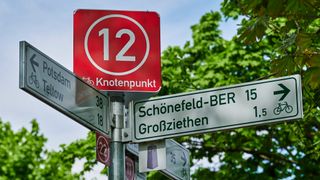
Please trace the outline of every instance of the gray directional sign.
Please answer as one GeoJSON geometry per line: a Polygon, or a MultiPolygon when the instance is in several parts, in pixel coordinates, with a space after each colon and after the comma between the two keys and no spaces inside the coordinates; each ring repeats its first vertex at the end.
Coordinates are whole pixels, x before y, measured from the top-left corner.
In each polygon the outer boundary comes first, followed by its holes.
{"type": "Polygon", "coordinates": [[[77,77],[71,72],[43,53],[31,45],[24,41],[20,42],[20,79],[19,84],[20,88],[41,100],[56,109],[68,116],[74,120],[92,130],[98,131],[107,135],[109,135],[109,126],[107,116],[107,112],[109,105],[109,101],[107,97],[77,77]]]}
{"type": "Polygon", "coordinates": [[[171,178],[181,180],[189,180],[190,178],[190,151],[175,141],[171,139],[166,139],[166,169],[160,171],[171,178]]]}
{"type": "Polygon", "coordinates": [[[138,101],[131,104],[132,113],[131,116],[134,125],[133,130],[133,142],[142,142],[199,133],[203,133],[236,128],[261,124],[266,124],[288,120],[299,119],[303,117],[302,103],[301,80],[300,75],[294,75],[285,77],[267,80],[258,81],[231,86],[173,95],[156,98],[149,100],[138,101]]]}
{"type": "MultiPolygon", "coordinates": [[[[170,178],[171,179],[187,180],[190,179],[190,154],[189,150],[184,147],[174,140],[172,139],[166,139],[165,144],[166,142],[166,169],[160,170],[160,172],[164,174],[170,178]]],[[[134,155],[137,156],[139,155],[139,144],[131,143],[133,144],[127,144],[125,149],[134,155]]]]}

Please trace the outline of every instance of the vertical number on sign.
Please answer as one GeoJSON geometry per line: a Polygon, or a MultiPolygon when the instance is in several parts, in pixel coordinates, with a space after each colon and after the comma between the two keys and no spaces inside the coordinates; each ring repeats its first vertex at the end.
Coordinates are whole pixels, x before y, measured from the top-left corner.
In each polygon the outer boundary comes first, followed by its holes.
{"type": "MultiPolygon", "coordinates": [[[[103,109],[103,99],[101,97],[97,96],[96,97],[96,106],[101,109],[103,109]]],[[[103,126],[103,117],[99,112],[97,115],[98,123],[98,125],[103,126]]]]}
{"type": "Polygon", "coordinates": [[[99,31],[99,36],[103,35],[103,56],[104,60],[107,60],[105,61],[109,60],[109,29],[107,28],[105,28],[99,31]]]}
{"type": "Polygon", "coordinates": [[[135,36],[133,32],[128,29],[121,29],[121,30],[117,32],[116,37],[117,38],[121,38],[123,34],[125,34],[129,35],[129,40],[126,44],[120,51],[116,56],[116,60],[119,61],[135,61],[135,56],[126,56],[124,55],[129,49],[133,44],[135,40],[135,36]]]}
{"type": "Polygon", "coordinates": [[[256,88],[252,89],[250,89],[249,91],[249,89],[244,92],[247,94],[247,100],[249,100],[247,101],[254,100],[257,98],[256,88]]]}
{"type": "Polygon", "coordinates": [[[265,116],[267,115],[267,111],[266,108],[262,108],[262,115],[265,116]]]}
{"type": "Polygon", "coordinates": [[[101,97],[97,96],[96,97],[97,102],[96,100],[96,106],[100,108],[101,110],[103,107],[103,101],[101,97]]]}
{"type": "MultiPolygon", "coordinates": [[[[116,34],[116,38],[121,38],[122,36],[122,35],[126,34],[129,36],[129,40],[117,54],[116,57],[116,61],[135,61],[136,57],[134,56],[125,56],[125,54],[135,42],[135,36],[133,32],[131,30],[127,29],[120,29],[116,34]]],[[[99,36],[103,36],[103,57],[105,61],[108,61],[109,59],[109,48],[110,50],[109,43],[109,31],[108,27],[103,29],[99,31],[99,36]]]]}
{"type": "Polygon", "coordinates": [[[102,115],[98,114],[97,115],[98,121],[98,125],[103,126],[103,119],[102,115]]]}
{"type": "Polygon", "coordinates": [[[255,107],[253,108],[255,111],[255,117],[258,117],[258,111],[257,106],[253,106],[255,107]]]}

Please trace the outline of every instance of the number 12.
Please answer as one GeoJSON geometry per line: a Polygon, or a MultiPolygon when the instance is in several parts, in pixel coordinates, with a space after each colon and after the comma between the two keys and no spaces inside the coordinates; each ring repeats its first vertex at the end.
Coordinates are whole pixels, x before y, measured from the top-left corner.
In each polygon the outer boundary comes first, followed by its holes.
{"type": "MultiPolygon", "coordinates": [[[[129,35],[129,40],[117,54],[116,57],[116,61],[135,61],[136,57],[134,56],[125,56],[124,54],[128,51],[135,41],[135,36],[133,32],[131,30],[127,29],[120,29],[116,34],[116,38],[121,38],[123,34],[125,34],[129,35]]],[[[109,31],[108,27],[103,29],[99,31],[99,36],[103,36],[103,57],[105,61],[108,61],[109,59],[109,31]]]]}

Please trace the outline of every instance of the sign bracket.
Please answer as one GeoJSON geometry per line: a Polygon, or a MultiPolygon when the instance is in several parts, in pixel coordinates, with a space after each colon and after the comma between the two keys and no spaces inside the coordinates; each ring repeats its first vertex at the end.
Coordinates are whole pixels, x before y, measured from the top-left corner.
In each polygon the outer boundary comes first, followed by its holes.
{"type": "Polygon", "coordinates": [[[132,140],[131,131],[131,127],[127,128],[122,129],[122,142],[131,142],[132,140]]]}

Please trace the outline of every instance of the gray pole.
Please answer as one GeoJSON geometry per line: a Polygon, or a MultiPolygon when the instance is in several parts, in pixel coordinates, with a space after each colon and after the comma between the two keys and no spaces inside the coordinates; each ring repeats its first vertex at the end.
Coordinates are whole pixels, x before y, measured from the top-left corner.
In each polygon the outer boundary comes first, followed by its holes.
{"type": "Polygon", "coordinates": [[[111,124],[113,125],[112,130],[111,154],[111,165],[109,169],[109,176],[110,180],[124,180],[125,178],[125,152],[124,143],[121,142],[122,137],[121,133],[121,129],[125,128],[124,127],[124,100],[123,95],[122,93],[111,96],[111,104],[112,122],[111,124]]]}

